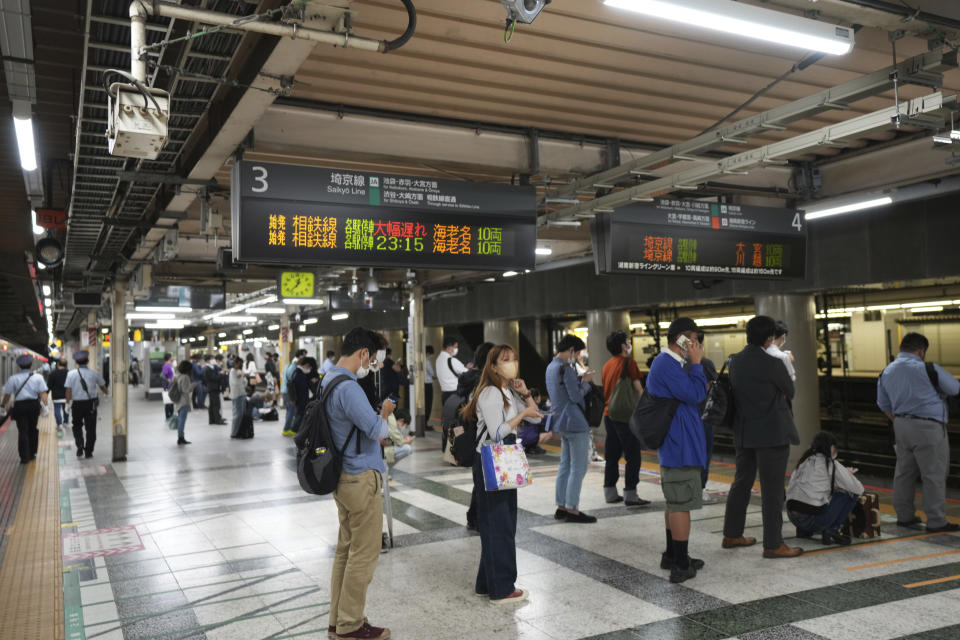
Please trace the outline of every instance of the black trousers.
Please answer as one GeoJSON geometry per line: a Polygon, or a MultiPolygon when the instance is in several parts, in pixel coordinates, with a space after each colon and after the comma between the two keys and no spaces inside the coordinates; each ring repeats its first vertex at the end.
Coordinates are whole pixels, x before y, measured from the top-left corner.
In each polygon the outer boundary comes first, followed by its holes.
{"type": "Polygon", "coordinates": [[[18,451],[21,462],[28,462],[37,455],[39,440],[38,424],[41,408],[40,402],[37,398],[31,400],[21,400],[14,402],[13,415],[18,431],[18,451]]]}
{"type": "Polygon", "coordinates": [[[514,592],[517,576],[516,553],[516,533],[518,509],[517,504],[517,490],[489,491],[484,490],[484,478],[481,463],[481,455],[475,456],[473,468],[474,487],[477,498],[477,523],[479,527],[481,542],[481,557],[475,584],[475,591],[480,594],[488,594],[491,599],[500,599],[509,596],[514,592]]]}
{"type": "MultiPolygon", "coordinates": [[[[446,405],[446,401],[452,396],[456,394],[456,391],[442,391],[441,396],[441,405],[442,407],[446,405]]],[[[442,452],[446,450],[447,440],[447,431],[441,426],[441,450],[442,452]]]]}
{"type": "Polygon", "coordinates": [[[83,400],[79,401],[73,401],[71,407],[71,413],[73,417],[73,432],[77,449],[83,449],[88,455],[93,453],[96,440],[96,428],[97,414],[96,405],[94,400],[83,400]]]}
{"type": "Polygon", "coordinates": [[[604,487],[615,487],[619,479],[619,461],[622,455],[626,459],[625,474],[625,491],[635,491],[639,481],[639,475],[642,459],[642,446],[630,430],[628,424],[614,420],[606,415],[605,420],[606,433],[605,448],[605,468],[604,487]]]}
{"type": "Polygon", "coordinates": [[[743,535],[747,508],[749,504],[752,488],[758,473],[761,487],[763,531],[763,545],[765,549],[776,550],[783,544],[782,531],[783,518],[782,514],[785,498],[784,483],[789,454],[789,444],[784,446],[761,448],[741,448],[736,451],[736,464],[735,477],[727,499],[723,531],[724,537],[735,538],[743,535]]]}
{"type": "Polygon", "coordinates": [[[428,425],[432,411],[433,399],[433,383],[426,383],[424,388],[425,392],[424,400],[425,404],[425,421],[428,425]]]}
{"type": "Polygon", "coordinates": [[[214,424],[222,421],[223,420],[221,412],[221,395],[219,390],[213,390],[208,397],[208,420],[209,424],[214,424]]]}

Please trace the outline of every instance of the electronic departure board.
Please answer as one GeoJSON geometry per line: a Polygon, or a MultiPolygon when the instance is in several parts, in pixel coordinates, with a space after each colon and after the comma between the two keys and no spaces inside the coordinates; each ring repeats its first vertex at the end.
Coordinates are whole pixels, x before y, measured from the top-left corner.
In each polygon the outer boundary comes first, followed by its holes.
{"type": "Polygon", "coordinates": [[[453,269],[513,269],[534,267],[536,240],[536,197],[534,187],[480,183],[301,166],[240,161],[234,165],[231,181],[231,196],[234,258],[239,262],[308,265],[344,264],[354,266],[419,267],[453,269]]]}
{"type": "Polygon", "coordinates": [[[156,286],[151,288],[149,297],[144,300],[136,300],[136,307],[177,307],[197,309],[224,309],[226,305],[225,287],[221,286],[156,286]]]}
{"type": "Polygon", "coordinates": [[[758,278],[784,279],[805,277],[807,234],[802,214],[794,210],[721,204],[689,200],[658,199],[653,202],[627,206],[610,213],[598,214],[591,227],[597,273],[678,275],[687,277],[758,278]]]}

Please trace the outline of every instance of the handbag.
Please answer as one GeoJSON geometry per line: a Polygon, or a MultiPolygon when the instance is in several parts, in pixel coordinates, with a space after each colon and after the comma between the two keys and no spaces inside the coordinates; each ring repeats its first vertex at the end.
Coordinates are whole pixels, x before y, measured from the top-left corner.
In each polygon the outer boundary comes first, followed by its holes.
{"type": "Polygon", "coordinates": [[[25,380],[11,397],[8,406],[4,408],[4,413],[12,419],[16,421],[19,417],[15,411],[16,397],[26,386],[33,374],[28,374],[25,380]]]}
{"type": "Polygon", "coordinates": [[[527,459],[522,444],[511,444],[495,443],[481,447],[481,465],[483,470],[485,491],[501,491],[521,488],[532,484],[533,479],[527,459]]]}
{"type": "Polygon", "coordinates": [[[625,358],[620,378],[614,387],[611,394],[608,406],[609,417],[618,422],[624,423],[629,422],[638,401],[637,393],[632,380],[628,374],[629,358],[625,358]]]}
{"type": "Polygon", "coordinates": [[[644,448],[651,450],[658,450],[666,438],[680,402],[674,398],[657,398],[647,390],[642,394],[630,419],[628,425],[632,433],[640,442],[644,448]]]}

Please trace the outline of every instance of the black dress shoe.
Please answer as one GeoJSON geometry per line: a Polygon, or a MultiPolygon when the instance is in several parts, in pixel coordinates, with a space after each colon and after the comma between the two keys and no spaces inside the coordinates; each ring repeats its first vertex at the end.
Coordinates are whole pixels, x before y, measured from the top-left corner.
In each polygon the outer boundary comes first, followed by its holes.
{"type": "Polygon", "coordinates": [[[624,499],[624,506],[645,506],[651,504],[650,500],[646,500],[641,498],[637,498],[636,500],[628,500],[624,499]]]}
{"type": "Polygon", "coordinates": [[[927,526],[926,529],[929,532],[935,533],[944,532],[953,532],[960,531],[960,525],[952,523],[948,523],[940,527],[931,527],[927,526]]]}
{"type": "Polygon", "coordinates": [[[574,523],[596,523],[598,519],[594,516],[590,516],[582,512],[575,514],[568,512],[567,511],[565,521],[567,522],[574,523]]]}
{"type": "Polygon", "coordinates": [[[557,520],[563,520],[567,518],[568,512],[558,507],[555,512],[554,517],[557,520]]]}
{"type": "Polygon", "coordinates": [[[911,519],[906,521],[896,521],[897,526],[904,527],[911,527],[918,524],[922,522],[919,517],[915,517],[911,519]]]}
{"type": "MultiPolygon", "coordinates": [[[[661,553],[661,559],[660,568],[664,570],[672,570],[674,566],[674,558],[665,553],[661,553]]],[[[690,566],[697,570],[701,569],[705,566],[705,562],[701,559],[691,558],[689,560],[690,566]]]]}
{"type": "Polygon", "coordinates": [[[76,453],[77,457],[81,457],[84,455],[84,451],[83,448],[78,448],[76,453]]]}
{"type": "Polygon", "coordinates": [[[851,544],[851,537],[838,531],[832,531],[826,530],[822,532],[822,544],[826,545],[835,544],[846,546],[851,544]]]}
{"type": "Polygon", "coordinates": [[[88,452],[85,454],[85,458],[88,459],[92,458],[93,456],[92,452],[88,452]]]}
{"type": "Polygon", "coordinates": [[[185,438],[179,438],[177,442],[178,446],[179,445],[191,444],[191,442],[186,440],[185,438]]]}

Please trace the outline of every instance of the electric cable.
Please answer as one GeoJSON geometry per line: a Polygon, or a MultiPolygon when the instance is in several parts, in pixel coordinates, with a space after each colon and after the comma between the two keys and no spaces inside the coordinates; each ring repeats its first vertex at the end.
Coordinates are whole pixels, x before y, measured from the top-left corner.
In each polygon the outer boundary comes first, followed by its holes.
{"type": "Polygon", "coordinates": [[[417,24],[417,14],[414,6],[412,0],[401,0],[407,11],[408,19],[408,23],[407,27],[401,36],[384,44],[383,53],[387,53],[403,46],[412,38],[415,32],[417,24]]]}
{"type": "Polygon", "coordinates": [[[504,42],[508,44],[511,42],[516,28],[517,20],[515,19],[512,20],[508,18],[506,24],[504,34],[504,42]]]}
{"type": "Polygon", "coordinates": [[[943,42],[949,46],[952,50],[956,51],[960,46],[950,41],[941,29],[921,16],[921,10],[913,7],[904,0],[900,0],[900,3],[906,8],[913,12],[913,15],[904,19],[904,22],[909,22],[918,18],[926,24],[930,30],[939,35],[943,42]]]}
{"type": "Polygon", "coordinates": [[[144,98],[144,109],[148,108],[150,100],[153,102],[157,110],[158,114],[163,111],[155,97],[143,83],[131,74],[125,71],[116,69],[107,69],[104,73],[103,78],[104,88],[109,96],[111,95],[110,90],[110,85],[107,81],[111,75],[118,75],[127,79],[134,87],[138,89],[144,98]]]}

